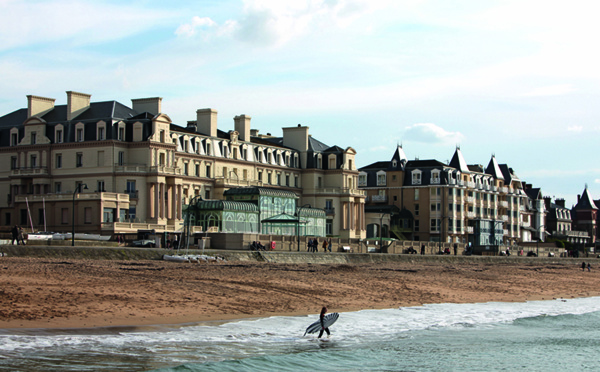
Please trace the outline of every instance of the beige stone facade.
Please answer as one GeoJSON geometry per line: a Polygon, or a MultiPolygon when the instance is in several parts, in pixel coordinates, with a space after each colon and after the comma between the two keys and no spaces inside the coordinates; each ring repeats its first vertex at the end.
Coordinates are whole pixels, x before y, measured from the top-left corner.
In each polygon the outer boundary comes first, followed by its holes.
{"type": "Polygon", "coordinates": [[[486,168],[479,165],[467,165],[459,149],[457,149],[451,162],[447,164],[434,160],[418,160],[408,161],[401,147],[398,147],[391,161],[377,162],[360,169],[359,186],[366,191],[366,220],[369,237],[382,235],[402,239],[450,243],[471,243],[478,246],[489,245],[511,245],[521,241],[522,228],[529,226],[529,216],[524,206],[528,198],[522,187],[522,183],[511,169],[504,164],[498,165],[494,156],[486,168]]]}
{"type": "Polygon", "coordinates": [[[73,216],[76,231],[108,235],[131,232],[141,229],[154,229],[160,232],[181,230],[183,219],[183,206],[196,196],[205,199],[222,199],[224,190],[236,187],[255,186],[271,187],[292,191],[300,196],[299,207],[306,204],[327,210],[328,235],[344,238],[361,238],[365,236],[364,191],[359,190],[354,149],[326,145],[312,137],[307,126],[284,128],[282,137],[261,134],[250,126],[251,116],[240,115],[233,118],[233,130],[224,131],[217,128],[217,111],[213,109],[198,109],[195,118],[183,126],[174,125],[168,115],[161,112],[162,98],[133,99],[131,108],[116,101],[92,102],[89,94],[67,92],[67,105],[55,106],[55,99],[27,95],[28,106],[0,117],[0,191],[8,196],[0,202],[0,223],[5,226],[20,225],[39,231],[71,232],[73,216]]]}

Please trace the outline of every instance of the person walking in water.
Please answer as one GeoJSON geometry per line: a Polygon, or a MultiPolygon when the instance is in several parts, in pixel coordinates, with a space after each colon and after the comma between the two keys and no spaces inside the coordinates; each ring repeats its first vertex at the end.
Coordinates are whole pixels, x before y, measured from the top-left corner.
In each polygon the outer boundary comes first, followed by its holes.
{"type": "Polygon", "coordinates": [[[321,311],[320,316],[321,329],[319,334],[317,338],[321,338],[325,330],[325,333],[326,331],[328,337],[330,336],[330,332],[328,328],[329,327],[324,327],[324,321],[325,315],[327,311],[327,308],[324,306],[321,311]]]}

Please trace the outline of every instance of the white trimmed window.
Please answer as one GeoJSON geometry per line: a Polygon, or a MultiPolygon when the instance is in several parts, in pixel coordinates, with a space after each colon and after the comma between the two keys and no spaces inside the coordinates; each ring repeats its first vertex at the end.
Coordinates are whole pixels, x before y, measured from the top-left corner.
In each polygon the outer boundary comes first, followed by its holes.
{"type": "Polygon", "coordinates": [[[359,187],[362,186],[367,186],[367,174],[363,172],[362,171],[359,175],[359,187]]]}
{"type": "Polygon", "coordinates": [[[431,175],[431,181],[430,179],[431,184],[439,184],[440,182],[440,171],[438,170],[432,170],[431,175]]]}
{"type": "Polygon", "coordinates": [[[384,171],[380,171],[378,172],[377,173],[377,186],[385,186],[386,184],[386,174],[384,171]]]}
{"type": "Polygon", "coordinates": [[[412,178],[412,185],[419,185],[421,184],[421,180],[422,172],[419,170],[415,170],[411,172],[412,178]]]}

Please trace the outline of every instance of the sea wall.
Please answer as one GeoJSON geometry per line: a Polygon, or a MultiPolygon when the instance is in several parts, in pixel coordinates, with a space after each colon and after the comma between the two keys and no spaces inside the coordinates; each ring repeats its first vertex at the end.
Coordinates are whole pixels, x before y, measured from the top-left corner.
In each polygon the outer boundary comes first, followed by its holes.
{"type": "MultiPolygon", "coordinates": [[[[512,263],[518,263],[530,264],[543,262],[545,264],[576,264],[582,261],[591,262],[597,265],[600,259],[591,257],[577,258],[549,257],[489,256],[420,255],[367,253],[334,253],[284,252],[265,252],[222,250],[207,250],[203,254],[222,257],[229,261],[247,261],[295,264],[348,264],[390,262],[409,262],[421,263],[425,262],[450,264],[457,263],[491,263],[495,264],[512,263]]],[[[0,252],[8,256],[31,257],[41,257],[94,259],[135,260],[160,260],[164,254],[171,255],[176,254],[178,251],[154,248],[99,247],[41,246],[30,246],[0,245],[0,252]]],[[[190,249],[187,253],[197,255],[203,251],[190,249]]],[[[179,250],[180,255],[186,250],[179,250]]]]}

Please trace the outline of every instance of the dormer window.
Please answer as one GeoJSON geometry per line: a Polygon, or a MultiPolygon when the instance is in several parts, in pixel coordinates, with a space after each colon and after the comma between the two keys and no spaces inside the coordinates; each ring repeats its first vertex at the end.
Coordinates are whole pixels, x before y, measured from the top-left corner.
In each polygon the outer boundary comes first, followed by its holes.
{"type": "Polygon", "coordinates": [[[439,184],[440,182],[440,171],[438,170],[433,170],[431,173],[431,181],[430,179],[431,184],[439,184]]]}
{"type": "Polygon", "coordinates": [[[37,142],[37,133],[35,132],[31,132],[31,145],[35,145],[37,142]]]}
{"type": "Polygon", "coordinates": [[[15,146],[18,145],[18,134],[16,133],[11,133],[11,146],[15,146]]]}
{"type": "Polygon", "coordinates": [[[419,170],[415,170],[411,172],[412,176],[412,185],[419,185],[423,182],[421,182],[421,178],[422,172],[419,170]]]}
{"type": "Polygon", "coordinates": [[[394,160],[392,162],[392,167],[395,168],[397,167],[397,162],[398,161],[394,160]]]}
{"type": "Polygon", "coordinates": [[[383,171],[381,171],[377,173],[377,186],[385,186],[386,184],[386,173],[383,171]]]}
{"type": "Polygon", "coordinates": [[[358,183],[359,181],[359,187],[363,186],[367,186],[367,174],[365,173],[360,173],[358,183]]]}

